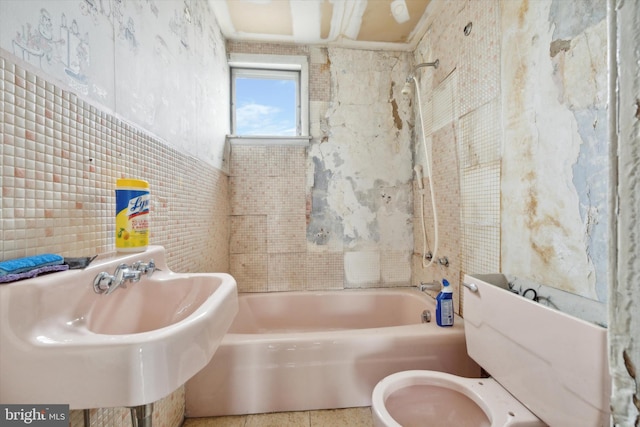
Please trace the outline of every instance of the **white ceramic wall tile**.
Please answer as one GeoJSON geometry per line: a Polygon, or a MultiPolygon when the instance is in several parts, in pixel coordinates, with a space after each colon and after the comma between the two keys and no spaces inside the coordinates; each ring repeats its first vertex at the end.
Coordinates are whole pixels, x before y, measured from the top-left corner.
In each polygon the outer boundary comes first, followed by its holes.
{"type": "Polygon", "coordinates": [[[366,285],[376,284],[380,282],[381,276],[381,266],[380,253],[371,251],[344,252],[344,266],[346,282],[346,287],[362,287],[366,285]]]}

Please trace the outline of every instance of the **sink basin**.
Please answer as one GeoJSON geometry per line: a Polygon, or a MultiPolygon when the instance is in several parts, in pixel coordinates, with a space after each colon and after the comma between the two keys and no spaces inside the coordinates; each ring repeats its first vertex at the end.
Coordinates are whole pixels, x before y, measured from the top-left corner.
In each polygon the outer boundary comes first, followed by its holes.
{"type": "Polygon", "coordinates": [[[93,305],[86,319],[86,327],[89,331],[99,334],[119,335],[141,333],[160,329],[177,323],[187,318],[197,310],[220,286],[221,280],[213,280],[214,276],[210,274],[202,275],[188,275],[166,274],[157,271],[149,281],[153,286],[144,286],[128,285],[126,290],[120,289],[107,297],[98,299],[93,305]]]}
{"type": "Polygon", "coordinates": [[[103,407],[138,406],[156,401],[173,392],[204,367],[211,359],[238,310],[237,285],[232,276],[224,273],[173,273],[166,265],[164,248],[152,245],[146,252],[126,255],[115,254],[99,257],[87,269],[60,272],[0,286],[0,404],[69,404],[71,409],[103,407]],[[108,295],[94,293],[93,278],[103,270],[112,274],[118,264],[125,263],[130,265],[137,261],[147,262],[154,259],[158,269],[149,277],[143,276],[139,282],[127,284],[108,295]]]}

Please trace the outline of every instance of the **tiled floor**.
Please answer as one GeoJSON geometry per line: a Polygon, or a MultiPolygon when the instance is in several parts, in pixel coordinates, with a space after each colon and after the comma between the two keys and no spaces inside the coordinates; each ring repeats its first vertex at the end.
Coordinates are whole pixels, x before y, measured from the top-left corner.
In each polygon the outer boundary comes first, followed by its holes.
{"type": "Polygon", "coordinates": [[[213,417],[209,418],[187,418],[181,427],[373,427],[373,422],[370,407],[309,411],[276,413],[236,416],[213,417]]]}

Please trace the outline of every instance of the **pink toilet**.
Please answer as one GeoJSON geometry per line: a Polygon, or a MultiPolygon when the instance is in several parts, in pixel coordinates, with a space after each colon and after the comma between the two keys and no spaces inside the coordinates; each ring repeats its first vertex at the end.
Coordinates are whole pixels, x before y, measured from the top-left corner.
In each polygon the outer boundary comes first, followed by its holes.
{"type": "Polygon", "coordinates": [[[372,410],[375,427],[450,426],[462,427],[545,426],[572,427],[609,426],[610,377],[608,372],[607,339],[606,329],[565,314],[510,292],[503,288],[489,283],[507,282],[503,275],[464,276],[464,319],[468,354],[490,374],[491,378],[464,378],[437,371],[405,371],[390,375],[377,383],[372,396],[372,410]]]}

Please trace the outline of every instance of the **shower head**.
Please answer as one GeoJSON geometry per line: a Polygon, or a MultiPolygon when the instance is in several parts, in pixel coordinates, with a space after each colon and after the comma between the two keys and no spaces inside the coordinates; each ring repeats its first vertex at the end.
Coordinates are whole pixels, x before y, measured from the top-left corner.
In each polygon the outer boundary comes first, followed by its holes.
{"type": "Polygon", "coordinates": [[[401,92],[404,95],[410,95],[412,90],[411,86],[411,82],[413,78],[412,76],[411,76],[406,79],[406,80],[401,92]]]}

